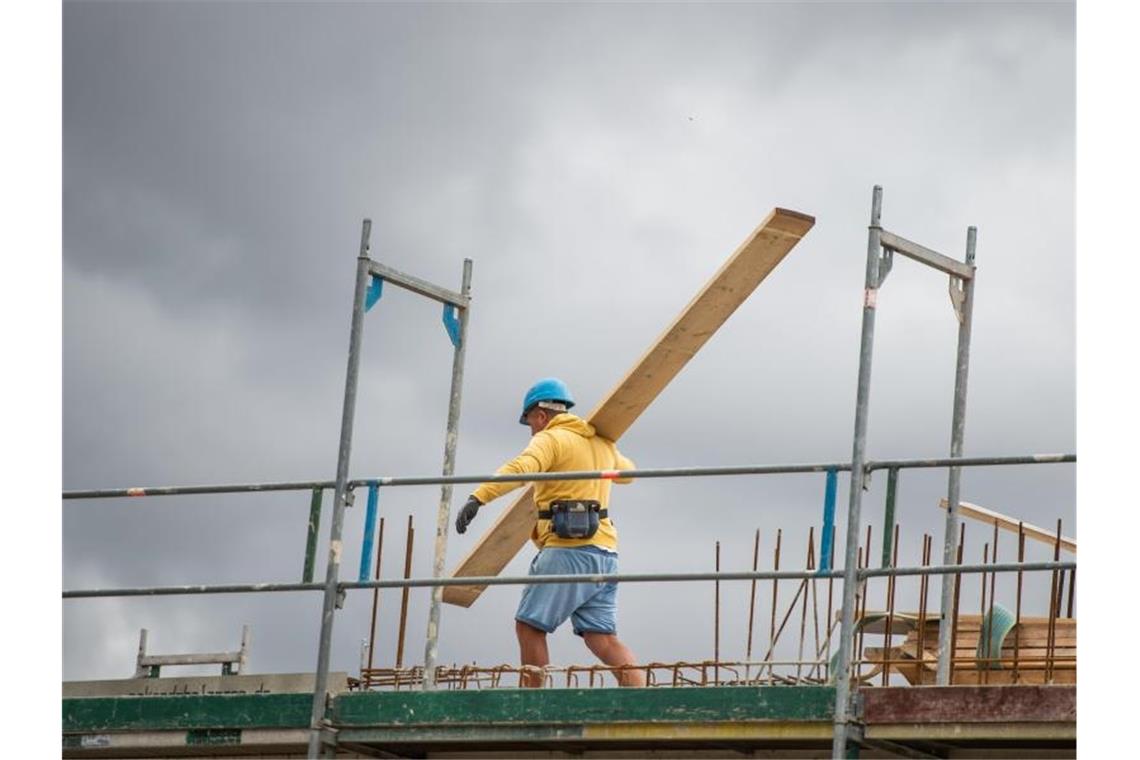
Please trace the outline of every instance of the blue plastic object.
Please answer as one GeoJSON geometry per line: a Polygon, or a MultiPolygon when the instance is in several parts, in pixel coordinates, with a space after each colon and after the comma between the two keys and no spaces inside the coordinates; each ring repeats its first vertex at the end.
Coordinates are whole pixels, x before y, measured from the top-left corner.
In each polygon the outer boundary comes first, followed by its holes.
{"type": "Polygon", "coordinates": [[[443,323],[452,343],[454,348],[459,348],[460,344],[460,331],[456,308],[453,304],[446,303],[443,307],[443,323]]]}
{"type": "Polygon", "coordinates": [[[369,484],[364,533],[358,580],[363,582],[369,580],[371,568],[371,557],[374,539],[378,501],[378,485],[374,482],[369,484]]]}
{"type": "Polygon", "coordinates": [[[828,469],[826,475],[826,480],[823,519],[823,527],[821,532],[820,559],[819,569],[820,573],[832,570],[832,563],[835,513],[836,505],[837,474],[835,469],[828,469]]]}
{"type": "Polygon", "coordinates": [[[368,290],[366,295],[365,312],[369,311],[381,297],[382,293],[382,289],[383,279],[375,275],[372,275],[368,290]]]}

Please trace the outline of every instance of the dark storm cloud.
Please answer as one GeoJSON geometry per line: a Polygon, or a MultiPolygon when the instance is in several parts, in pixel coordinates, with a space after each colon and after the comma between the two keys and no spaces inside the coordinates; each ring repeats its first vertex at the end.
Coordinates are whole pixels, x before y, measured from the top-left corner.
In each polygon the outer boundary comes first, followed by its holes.
{"type": "MultiPolygon", "coordinates": [[[[372,258],[454,289],[466,256],[476,262],[457,470],[488,473],[526,442],[514,418],[523,389],[538,375],[563,375],[588,411],[774,205],[816,214],[817,226],[628,433],[621,445],[642,467],[849,459],[870,186],[885,185],[884,226],[959,258],[969,223],[979,226],[979,276],[965,450],[976,455],[1073,450],[1073,10],[1071,5],[375,5],[66,3],[64,16],[64,488],[332,478],[335,465],[354,265],[362,217],[373,218],[372,258]]],[[[64,503],[64,587],[296,580],[300,575],[308,494],[64,503]]],[[[711,569],[713,541],[722,540],[727,566],[746,567],[756,527],[769,565],[776,527],[782,527],[796,563],[820,509],[822,477],[643,482],[617,491],[625,570],[711,569]]],[[[235,646],[242,622],[253,624],[255,671],[312,670],[319,598],[287,595],[272,598],[87,601],[64,605],[65,678],[127,676],[141,626],[167,651],[235,646]]],[[[436,305],[390,287],[366,322],[352,476],[437,473],[442,456],[451,351],[436,305]]],[[[939,456],[948,450],[956,326],[943,277],[899,260],[880,296],[870,434],[872,457],[939,456]]],[[[1060,515],[1075,535],[1072,468],[966,472],[963,497],[1047,526],[1060,515]]],[[[643,659],[697,659],[712,655],[704,611],[675,622],[668,640],[660,587],[623,587],[622,627],[643,659]]],[[[471,610],[444,609],[441,659],[487,663],[514,660],[510,621],[518,589],[493,589],[471,610]]],[[[384,574],[399,574],[406,515],[417,521],[416,575],[429,575],[437,489],[386,490],[384,574]]],[[[904,550],[916,553],[922,531],[940,539],[944,472],[907,475],[901,487],[904,550]]],[[[368,597],[354,595],[337,621],[333,668],[356,671],[368,597]]],[[[420,657],[427,595],[413,592],[406,662],[420,657]]],[[[364,510],[346,517],[344,575],[355,575],[364,510]]],[[[378,660],[392,661],[394,593],[386,595],[378,660]]],[[[703,611],[710,589],[695,584],[668,592],[675,603],[703,611]]],[[[864,501],[864,519],[879,529],[883,482],[878,475],[864,501]]],[[[581,661],[580,646],[567,635],[552,642],[555,662],[581,661]]],[[[479,532],[450,537],[449,566],[472,546],[479,532]]],[[[524,573],[530,554],[524,550],[507,571],[524,573]]]]}

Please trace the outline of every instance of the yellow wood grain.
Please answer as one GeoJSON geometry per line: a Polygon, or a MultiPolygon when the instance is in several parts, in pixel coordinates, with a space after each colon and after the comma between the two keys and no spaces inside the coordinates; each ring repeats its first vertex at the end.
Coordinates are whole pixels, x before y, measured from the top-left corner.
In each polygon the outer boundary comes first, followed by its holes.
{"type": "MultiPolygon", "coordinates": [[[[707,341],[814,225],[814,217],[776,207],[740,246],[615,387],[585,419],[602,435],[616,441],[632,424],[707,341]]],[[[497,576],[528,540],[536,518],[533,486],[528,486],[501,514],[452,572],[451,577],[497,576]]],[[[448,586],[443,590],[443,602],[469,607],[482,593],[484,586],[448,586]]]]}

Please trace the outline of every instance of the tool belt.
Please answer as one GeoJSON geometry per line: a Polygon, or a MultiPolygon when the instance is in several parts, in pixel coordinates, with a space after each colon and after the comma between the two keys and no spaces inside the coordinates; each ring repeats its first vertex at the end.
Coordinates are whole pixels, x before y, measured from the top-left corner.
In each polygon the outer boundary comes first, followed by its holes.
{"type": "Polygon", "coordinates": [[[594,500],[568,500],[551,502],[548,509],[538,511],[539,519],[552,520],[554,533],[563,539],[578,539],[591,538],[597,532],[601,519],[608,517],[608,509],[602,509],[600,503],[594,500]]]}

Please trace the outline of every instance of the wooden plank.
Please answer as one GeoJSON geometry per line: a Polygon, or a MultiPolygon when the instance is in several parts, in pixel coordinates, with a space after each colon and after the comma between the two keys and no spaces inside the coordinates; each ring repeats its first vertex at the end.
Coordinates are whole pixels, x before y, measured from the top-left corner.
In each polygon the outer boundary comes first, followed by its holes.
{"type": "MultiPolygon", "coordinates": [[[[972,503],[959,501],[959,514],[1005,530],[1017,534],[1019,522],[1015,519],[972,503]]],[[[1056,544],[1056,533],[1022,521],[1021,525],[1027,538],[1032,538],[1052,546],[1056,544]]],[[[1061,535],[1061,548],[1074,554],[1077,550],[1076,540],[1061,535]]],[[[944,498],[939,501],[939,508],[948,509],[948,500],[944,498]]]]}
{"type": "MultiPolygon", "coordinates": [[[[603,436],[617,441],[708,340],[814,225],[814,217],[776,207],[740,246],[615,387],[585,418],[603,436]]],[[[528,540],[535,521],[534,488],[529,485],[501,514],[452,572],[451,577],[497,576],[528,540]]],[[[484,586],[450,586],[443,589],[443,602],[469,607],[482,593],[484,586]]]]}

